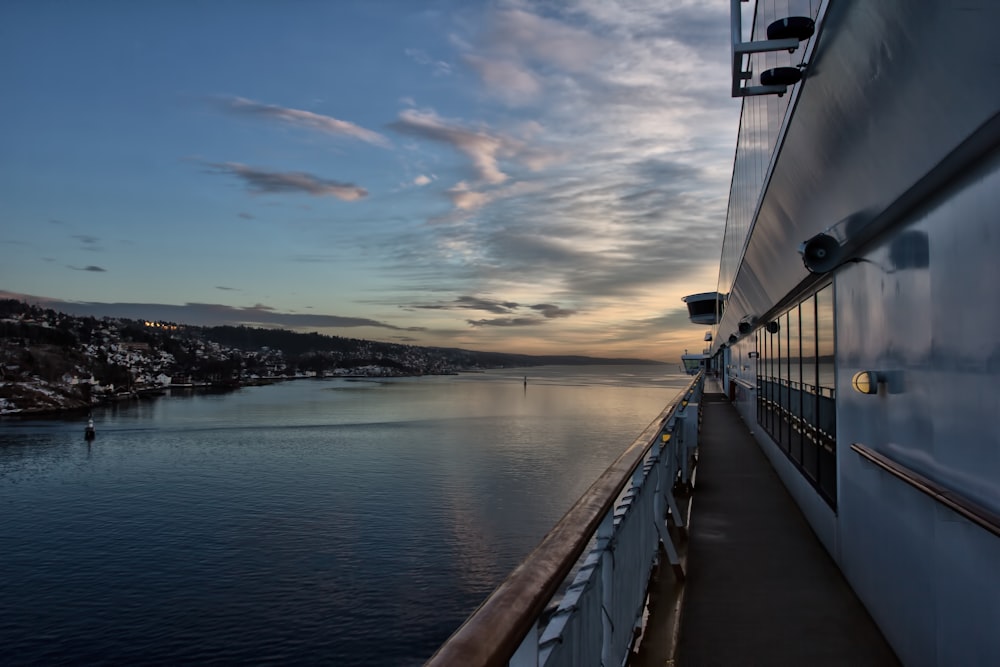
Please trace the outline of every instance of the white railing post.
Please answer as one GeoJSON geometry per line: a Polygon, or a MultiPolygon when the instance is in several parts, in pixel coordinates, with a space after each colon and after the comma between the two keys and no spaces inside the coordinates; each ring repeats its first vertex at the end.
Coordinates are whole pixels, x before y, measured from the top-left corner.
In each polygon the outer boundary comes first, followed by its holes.
{"type": "Polygon", "coordinates": [[[614,559],[612,544],[614,529],[614,506],[606,514],[597,532],[597,540],[602,552],[600,563],[600,577],[601,593],[600,597],[602,629],[602,645],[601,664],[605,667],[609,667],[613,664],[612,653],[614,642],[614,626],[610,616],[613,603],[614,559]]]}
{"type": "Polygon", "coordinates": [[[539,632],[537,618],[532,627],[514,654],[508,662],[508,667],[539,667],[538,659],[539,655],[539,632]]]}

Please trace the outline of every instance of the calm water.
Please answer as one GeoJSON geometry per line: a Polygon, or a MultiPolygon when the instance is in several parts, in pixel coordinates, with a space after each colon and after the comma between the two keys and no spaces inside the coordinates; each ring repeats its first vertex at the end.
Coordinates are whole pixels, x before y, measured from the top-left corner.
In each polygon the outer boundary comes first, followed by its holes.
{"type": "Polygon", "coordinates": [[[315,662],[337,665],[419,665],[537,543],[585,489],[658,413],[687,381],[671,367],[550,367],[541,369],[381,381],[303,380],[219,395],[172,397],[95,412],[98,437],[89,447],[82,437],[83,421],[5,421],[0,424],[0,652],[4,664],[54,663],[315,662]]]}

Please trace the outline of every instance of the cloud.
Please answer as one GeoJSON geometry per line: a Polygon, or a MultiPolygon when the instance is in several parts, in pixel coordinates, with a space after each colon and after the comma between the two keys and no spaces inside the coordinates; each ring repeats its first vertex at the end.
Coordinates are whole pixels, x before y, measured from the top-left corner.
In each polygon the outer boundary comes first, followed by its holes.
{"type": "Polygon", "coordinates": [[[444,61],[432,59],[424,50],[412,48],[408,48],[403,52],[415,62],[424,66],[428,66],[432,69],[434,76],[447,76],[452,74],[452,66],[444,61]]]}
{"type": "Polygon", "coordinates": [[[497,10],[487,15],[482,32],[474,42],[459,40],[455,41],[464,51],[462,58],[479,76],[489,93],[511,106],[523,106],[538,100],[548,88],[547,83],[554,73],[565,72],[576,74],[586,73],[609,47],[605,40],[591,33],[588,29],[551,18],[543,17],[520,8],[497,10]]]}
{"type": "Polygon", "coordinates": [[[67,268],[78,271],[97,272],[106,272],[106,269],[98,266],[90,265],[83,267],[78,267],[70,265],[67,265],[67,268]]]}
{"type": "Polygon", "coordinates": [[[486,299],[470,296],[459,296],[454,302],[456,307],[464,309],[482,310],[500,314],[508,313],[520,306],[515,302],[486,299]]]}
{"type": "Polygon", "coordinates": [[[83,247],[83,249],[96,252],[102,250],[100,246],[100,239],[94,236],[83,234],[77,234],[72,236],[72,238],[77,239],[83,247]]]}
{"type": "Polygon", "coordinates": [[[467,296],[460,296],[449,302],[434,304],[425,304],[413,306],[419,309],[444,310],[480,310],[500,314],[509,314],[521,306],[518,303],[509,301],[501,301],[465,295],[467,296]]]}
{"type": "Polygon", "coordinates": [[[498,11],[492,16],[488,24],[485,42],[488,50],[512,57],[530,59],[571,72],[583,72],[589,70],[593,63],[610,47],[605,40],[598,37],[585,28],[552,18],[543,17],[520,8],[498,11]]]}
{"type": "MultiPolygon", "coordinates": [[[[514,315],[517,310],[523,307],[519,302],[507,301],[464,295],[456,298],[452,302],[414,306],[419,309],[442,310],[476,310],[488,312],[500,315],[514,315]]],[[[492,319],[466,320],[472,326],[530,326],[542,324],[545,320],[535,317],[509,317],[492,319]]],[[[552,319],[568,317],[576,313],[575,310],[564,309],[554,304],[543,303],[529,306],[526,308],[537,311],[546,319],[552,319]]]]}
{"type": "Polygon", "coordinates": [[[430,184],[434,180],[432,177],[422,174],[413,179],[413,184],[419,186],[424,186],[430,184]]]}
{"type": "Polygon", "coordinates": [[[541,311],[545,318],[563,318],[575,314],[576,311],[572,310],[564,309],[552,304],[538,304],[530,306],[530,309],[541,311]]]}
{"type": "Polygon", "coordinates": [[[405,109],[399,115],[398,119],[389,126],[399,133],[449,145],[468,157],[479,179],[488,183],[502,183],[508,176],[498,167],[498,159],[507,142],[504,138],[490,133],[484,130],[471,130],[453,122],[446,121],[433,112],[413,109],[405,109]]]}
{"type": "Polygon", "coordinates": [[[241,218],[244,219],[249,220],[256,219],[254,218],[256,217],[249,213],[245,212],[240,212],[236,215],[241,218]]]}
{"type": "Polygon", "coordinates": [[[538,96],[544,86],[538,76],[520,63],[508,60],[494,60],[481,56],[468,54],[462,59],[477,72],[484,83],[490,89],[499,97],[512,106],[521,106],[527,104],[538,96]]]}
{"type": "Polygon", "coordinates": [[[215,290],[216,289],[224,291],[240,291],[239,289],[225,286],[215,286],[215,290]]]}
{"type": "Polygon", "coordinates": [[[474,327],[515,327],[536,326],[544,323],[544,320],[536,318],[496,318],[492,319],[467,320],[467,323],[474,327]]]}
{"type": "Polygon", "coordinates": [[[297,329],[374,327],[397,331],[415,332],[424,331],[424,327],[400,327],[373,319],[332,315],[287,313],[262,304],[242,308],[219,304],[201,303],[188,303],[180,305],[148,303],[92,302],[64,301],[42,297],[0,291],[0,298],[11,298],[44,305],[55,310],[78,316],[110,317],[132,319],[163,320],[197,326],[241,325],[265,327],[280,327],[297,329]]]}
{"type": "Polygon", "coordinates": [[[275,120],[290,125],[337,136],[343,136],[359,140],[380,147],[387,148],[392,145],[388,138],[378,133],[350,122],[308,111],[266,104],[239,97],[229,97],[220,99],[220,105],[226,110],[233,113],[275,120]]]}
{"type": "Polygon", "coordinates": [[[242,179],[251,192],[270,194],[291,193],[302,193],[314,196],[332,196],[345,201],[354,201],[366,197],[368,193],[365,189],[350,183],[322,179],[316,176],[302,172],[273,172],[255,168],[239,163],[229,162],[225,163],[207,163],[219,173],[229,173],[242,179]]]}
{"type": "Polygon", "coordinates": [[[471,190],[467,183],[463,181],[445,191],[455,208],[464,211],[470,211],[478,208],[489,202],[492,197],[488,194],[471,190]]]}

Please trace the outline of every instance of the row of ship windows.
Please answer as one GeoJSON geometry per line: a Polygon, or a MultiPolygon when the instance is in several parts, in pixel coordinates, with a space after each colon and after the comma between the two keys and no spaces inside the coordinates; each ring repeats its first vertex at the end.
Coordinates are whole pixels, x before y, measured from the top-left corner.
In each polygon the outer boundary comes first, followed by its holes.
{"type": "Polygon", "coordinates": [[[836,508],[836,403],[833,287],[827,286],[782,314],[768,325],[757,330],[755,337],[750,343],[756,353],[757,401],[757,421],[831,507],[836,508]]]}

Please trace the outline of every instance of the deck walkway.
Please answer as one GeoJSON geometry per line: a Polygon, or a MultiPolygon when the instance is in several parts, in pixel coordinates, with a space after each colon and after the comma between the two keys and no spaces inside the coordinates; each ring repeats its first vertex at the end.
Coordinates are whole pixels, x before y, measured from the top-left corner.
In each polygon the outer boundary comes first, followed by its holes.
{"type": "MultiPolygon", "coordinates": [[[[682,587],[673,582],[662,582],[666,589],[683,590],[678,641],[659,642],[667,651],[642,651],[633,664],[696,667],[740,665],[795,666],[875,666],[900,664],[883,636],[813,532],[729,400],[706,383],[696,481],[686,561],[686,580],[682,587]]],[[[664,628],[662,624],[676,622],[668,613],[651,633],[672,636],[675,628],[664,628]]]]}

